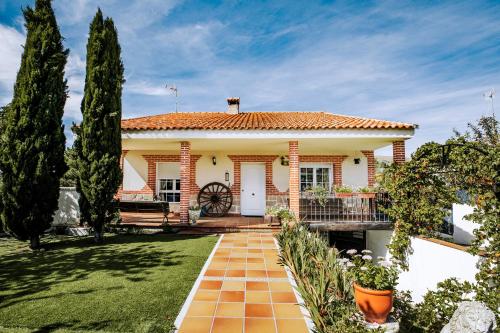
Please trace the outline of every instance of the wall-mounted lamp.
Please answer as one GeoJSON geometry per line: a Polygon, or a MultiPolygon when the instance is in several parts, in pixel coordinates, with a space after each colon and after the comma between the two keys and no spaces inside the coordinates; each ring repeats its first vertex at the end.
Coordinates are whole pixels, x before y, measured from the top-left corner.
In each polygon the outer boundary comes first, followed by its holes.
{"type": "Polygon", "coordinates": [[[360,165],[360,158],[354,158],[354,164],[358,165],[359,163],[360,165]]]}
{"type": "Polygon", "coordinates": [[[229,173],[227,170],[225,173],[225,181],[228,182],[229,182],[229,173]]]}
{"type": "Polygon", "coordinates": [[[288,166],[289,164],[289,160],[286,156],[282,156],[280,157],[281,161],[281,165],[284,166],[288,166]]]}
{"type": "Polygon", "coordinates": [[[213,155],[212,160],[213,165],[217,165],[216,164],[217,160],[216,162],[216,157],[214,156],[213,155]]]}

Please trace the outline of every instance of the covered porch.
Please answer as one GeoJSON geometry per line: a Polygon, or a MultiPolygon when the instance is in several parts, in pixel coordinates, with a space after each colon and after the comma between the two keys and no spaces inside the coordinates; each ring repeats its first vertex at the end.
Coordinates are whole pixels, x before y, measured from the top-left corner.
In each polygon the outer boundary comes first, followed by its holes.
{"type": "MultiPolygon", "coordinates": [[[[322,185],[328,188],[332,193],[335,186],[348,185],[355,188],[373,186],[375,181],[375,150],[392,144],[395,162],[404,162],[404,140],[413,133],[400,130],[386,131],[375,130],[325,131],[318,132],[296,131],[277,133],[262,132],[228,131],[223,132],[183,131],[127,132],[122,135],[123,143],[122,165],[124,172],[124,183],[118,195],[124,200],[152,200],[156,198],[169,201],[177,220],[171,219],[175,223],[184,224],[188,223],[188,208],[199,203],[201,190],[205,185],[215,182],[225,185],[231,192],[231,206],[227,213],[228,219],[204,217],[200,223],[225,226],[234,225],[258,226],[264,223],[262,217],[267,207],[275,205],[285,205],[304,221],[321,225],[371,223],[389,223],[378,211],[369,211],[377,206],[377,202],[338,199],[332,195],[326,208],[314,208],[303,194],[306,187],[322,185]]],[[[154,216],[143,215],[134,217],[136,223],[150,223],[154,216]]]]}

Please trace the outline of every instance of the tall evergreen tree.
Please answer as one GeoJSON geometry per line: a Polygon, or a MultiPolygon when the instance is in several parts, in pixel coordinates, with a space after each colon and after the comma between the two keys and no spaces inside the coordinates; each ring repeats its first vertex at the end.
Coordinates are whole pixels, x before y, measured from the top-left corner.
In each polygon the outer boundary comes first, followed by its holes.
{"type": "Polygon", "coordinates": [[[2,181],[1,188],[3,204],[2,219],[6,230],[21,240],[30,240],[30,248],[37,249],[40,244],[40,234],[49,227],[58,204],[60,178],[67,171],[64,159],[65,142],[64,127],[62,121],[67,93],[67,85],[63,73],[69,51],[63,48],[62,40],[51,5],[51,0],[36,0],[35,9],[29,7],[23,11],[27,33],[20,69],[17,75],[12,103],[5,109],[3,117],[3,127],[0,136],[0,169],[2,173],[2,181]]]}
{"type": "Polygon", "coordinates": [[[103,238],[103,225],[112,218],[113,198],[119,187],[122,177],[120,166],[121,148],[121,96],[123,80],[123,66],[120,56],[121,49],[118,40],[117,32],[111,18],[103,19],[102,13],[99,8],[90,26],[89,38],[87,45],[86,74],[84,96],[81,107],[83,116],[79,137],[81,148],[81,157],[79,161],[79,171],[81,191],[88,203],[89,223],[94,229],[96,242],[101,242],[103,238]]]}

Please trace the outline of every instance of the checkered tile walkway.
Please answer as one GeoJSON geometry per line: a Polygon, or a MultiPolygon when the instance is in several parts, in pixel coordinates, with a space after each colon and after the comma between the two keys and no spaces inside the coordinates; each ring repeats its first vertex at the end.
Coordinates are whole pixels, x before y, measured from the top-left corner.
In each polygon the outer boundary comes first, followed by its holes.
{"type": "Polygon", "coordinates": [[[194,296],[189,304],[185,305],[187,311],[182,314],[179,331],[183,333],[190,332],[202,333],[217,332],[236,333],[240,332],[251,333],[298,333],[308,332],[305,319],[285,270],[278,262],[278,254],[273,235],[268,233],[240,233],[223,235],[206,269],[202,271],[203,277],[195,286],[194,296]]]}

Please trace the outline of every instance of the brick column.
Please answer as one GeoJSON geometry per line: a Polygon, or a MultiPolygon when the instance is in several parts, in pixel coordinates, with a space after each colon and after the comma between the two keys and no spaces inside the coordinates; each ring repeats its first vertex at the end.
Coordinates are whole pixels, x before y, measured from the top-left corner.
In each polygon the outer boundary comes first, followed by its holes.
{"type": "Polygon", "coordinates": [[[180,222],[185,223],[189,222],[189,215],[188,211],[190,199],[191,173],[191,166],[190,143],[183,140],[181,143],[180,158],[180,180],[181,184],[180,203],[179,207],[180,215],[180,222]]]}
{"type": "Polygon", "coordinates": [[[362,151],[362,152],[367,158],[368,186],[370,187],[374,186],[375,182],[375,163],[374,152],[372,151],[362,151]]]}
{"type": "Polygon", "coordinates": [[[401,141],[394,141],[393,144],[393,162],[399,164],[404,163],[405,161],[405,143],[402,139],[401,141]]]}
{"type": "Polygon", "coordinates": [[[299,164],[298,141],[290,141],[289,144],[289,201],[290,209],[295,215],[298,220],[300,218],[299,201],[299,164]]]}

